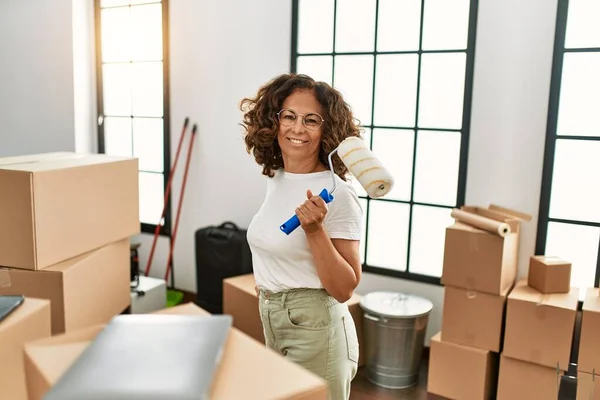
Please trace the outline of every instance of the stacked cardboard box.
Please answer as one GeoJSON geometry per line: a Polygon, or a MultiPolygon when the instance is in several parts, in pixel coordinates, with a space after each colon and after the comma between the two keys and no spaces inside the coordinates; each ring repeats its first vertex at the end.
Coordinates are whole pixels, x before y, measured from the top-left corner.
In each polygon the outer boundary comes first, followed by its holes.
{"type": "Polygon", "coordinates": [[[503,352],[501,356],[497,399],[557,399],[557,384],[563,372],[568,370],[575,326],[578,302],[578,289],[570,287],[570,264],[554,257],[534,256],[530,258],[528,276],[519,281],[508,297],[506,316],[505,334],[503,352]]]}
{"type": "Polygon", "coordinates": [[[497,388],[499,354],[502,350],[504,321],[507,298],[516,281],[519,250],[519,232],[521,223],[532,218],[528,215],[493,205],[488,208],[466,206],[452,213],[456,222],[446,229],[442,282],[445,289],[441,331],[431,339],[428,381],[428,391],[444,397],[456,399],[486,399],[494,397],[497,388]],[[491,226],[502,226],[506,231],[494,231],[472,222],[470,217],[491,226]]]}
{"type": "Polygon", "coordinates": [[[581,332],[578,353],[577,373],[578,387],[578,399],[587,399],[600,400],[600,385],[598,384],[600,372],[600,289],[596,288],[588,288],[585,299],[583,303],[582,312],[581,332]],[[589,396],[592,391],[593,397],[589,396]]]}
{"type": "Polygon", "coordinates": [[[113,157],[99,154],[50,153],[0,159],[0,219],[3,225],[0,231],[0,295],[22,295],[51,300],[52,335],[105,322],[128,307],[130,302],[130,261],[129,238],[140,231],[138,193],[138,161],[134,158],[113,157]]]}

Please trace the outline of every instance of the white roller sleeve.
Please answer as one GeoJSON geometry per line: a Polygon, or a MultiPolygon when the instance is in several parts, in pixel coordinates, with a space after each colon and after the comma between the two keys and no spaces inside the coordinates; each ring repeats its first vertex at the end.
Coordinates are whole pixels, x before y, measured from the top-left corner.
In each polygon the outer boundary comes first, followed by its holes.
{"type": "Polygon", "coordinates": [[[357,137],[351,137],[344,140],[338,147],[338,155],[349,170],[352,175],[356,178],[371,198],[377,198],[385,195],[393,188],[394,180],[389,172],[375,156],[364,141],[357,137]]]}

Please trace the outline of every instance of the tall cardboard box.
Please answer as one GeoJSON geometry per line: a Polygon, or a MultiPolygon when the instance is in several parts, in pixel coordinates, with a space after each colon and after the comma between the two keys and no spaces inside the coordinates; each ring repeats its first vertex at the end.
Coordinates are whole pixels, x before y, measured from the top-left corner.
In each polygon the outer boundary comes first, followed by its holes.
{"type": "MultiPolygon", "coordinates": [[[[577,370],[581,372],[585,372],[590,374],[595,371],[596,375],[600,375],[600,289],[596,288],[589,288],[586,293],[586,297],[583,303],[582,312],[581,332],[579,345],[578,360],[577,370]]],[[[599,381],[597,390],[600,392],[600,377],[597,377],[599,381]]]]}
{"type": "Polygon", "coordinates": [[[48,337],[51,335],[50,326],[50,304],[49,300],[31,298],[27,297],[22,304],[5,319],[0,322],[0,399],[21,400],[27,400],[27,391],[23,355],[24,343],[48,337]]]}
{"type": "Polygon", "coordinates": [[[559,368],[564,371],[568,369],[578,303],[578,288],[572,288],[570,293],[564,294],[544,294],[535,289],[528,286],[525,278],[518,282],[508,297],[506,314],[505,335],[503,354],[507,357],[556,369],[558,363],[559,368]]]}
{"type": "Polygon", "coordinates": [[[531,216],[496,206],[492,206],[488,209],[471,206],[463,206],[461,210],[499,222],[508,224],[512,231],[504,236],[484,230],[460,221],[446,228],[445,245],[442,276],[441,280],[442,284],[496,295],[501,295],[514,284],[517,275],[519,243],[519,232],[521,222],[530,220],[531,216]]]}
{"type": "Polygon", "coordinates": [[[557,384],[558,380],[556,368],[552,368],[532,363],[514,359],[501,355],[500,368],[498,383],[498,387],[497,400],[556,400],[558,396],[557,389],[557,384]]]}
{"type": "Polygon", "coordinates": [[[430,352],[427,387],[428,392],[445,398],[467,400],[485,400],[492,399],[496,391],[498,371],[498,355],[490,351],[478,349],[449,342],[445,340],[443,332],[438,332],[430,340],[430,352]]]}
{"type": "Polygon", "coordinates": [[[125,310],[130,305],[130,264],[129,239],[124,239],[39,271],[16,269],[0,269],[0,295],[12,295],[19,294],[51,300],[52,330],[53,335],[107,322],[115,315],[125,310]]]}
{"type": "Polygon", "coordinates": [[[115,157],[101,154],[49,153],[0,159],[0,216],[3,225],[0,231],[0,266],[32,270],[40,270],[140,232],[139,216],[138,161],[134,158],[115,157]]]}
{"type": "Polygon", "coordinates": [[[501,351],[503,339],[506,302],[510,288],[505,290],[501,295],[492,295],[487,293],[446,286],[444,292],[444,303],[442,319],[442,329],[444,340],[497,353],[501,351]]]}
{"type": "MultiPolygon", "coordinates": [[[[247,400],[278,399],[303,400],[326,400],[328,395],[326,381],[270,350],[233,327],[230,333],[223,355],[222,360],[214,379],[210,399],[217,400],[242,399],[247,400]]],[[[95,338],[103,326],[95,326],[87,329],[28,343],[24,350],[27,375],[27,383],[30,394],[30,400],[40,400],[47,391],[61,378],[64,373],[95,338]]],[[[186,304],[157,312],[157,313],[205,315],[209,317],[209,313],[192,304],[186,304]]]]}
{"type": "Polygon", "coordinates": [[[600,378],[597,373],[594,377],[591,373],[579,372],[577,374],[577,396],[576,400],[600,400],[600,387],[599,380],[600,378]]]}
{"type": "MultiPolygon", "coordinates": [[[[261,343],[265,343],[264,335],[261,321],[259,313],[258,298],[255,289],[255,280],[253,274],[246,274],[240,276],[228,278],[223,281],[223,313],[232,315],[235,327],[261,343]]],[[[358,365],[363,366],[365,361],[363,339],[363,312],[359,305],[360,297],[358,294],[354,294],[352,298],[346,303],[353,318],[357,331],[359,346],[359,358],[358,365]]]]}

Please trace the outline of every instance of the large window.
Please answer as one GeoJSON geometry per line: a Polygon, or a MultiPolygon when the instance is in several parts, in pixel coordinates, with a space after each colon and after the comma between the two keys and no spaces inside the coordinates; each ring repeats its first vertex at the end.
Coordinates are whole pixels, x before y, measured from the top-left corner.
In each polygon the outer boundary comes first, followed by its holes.
{"type": "MultiPolygon", "coordinates": [[[[168,6],[167,1],[137,0],[95,0],[98,91],[99,152],[108,154],[139,157],[140,220],[143,232],[153,233],[160,220],[164,202],[164,193],[170,166],[168,97],[167,14],[168,6]]],[[[161,228],[161,234],[170,235],[170,210],[169,207],[161,228]]]]}
{"type": "Polygon", "coordinates": [[[571,285],[580,288],[580,298],[584,297],[587,288],[599,285],[600,275],[600,31],[598,23],[600,19],[600,2],[596,0],[559,0],[555,39],[555,45],[549,107],[542,188],[536,254],[556,255],[572,263],[571,285]]]}
{"type": "Polygon", "coordinates": [[[292,71],[307,74],[318,80],[327,82],[342,92],[360,122],[371,148],[395,177],[396,187],[383,199],[370,199],[359,184],[355,184],[365,211],[361,257],[365,271],[439,284],[442,270],[445,230],[453,221],[450,216],[450,209],[464,203],[477,5],[474,0],[296,0],[293,4],[292,71]]]}

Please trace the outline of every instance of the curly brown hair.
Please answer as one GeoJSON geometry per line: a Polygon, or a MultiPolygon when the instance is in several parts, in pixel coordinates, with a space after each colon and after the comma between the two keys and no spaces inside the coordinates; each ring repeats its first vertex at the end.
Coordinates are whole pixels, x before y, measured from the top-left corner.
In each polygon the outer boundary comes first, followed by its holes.
{"type": "MultiPolygon", "coordinates": [[[[345,139],[353,136],[362,138],[358,126],[359,122],[355,119],[349,106],[344,100],[340,92],[323,82],[318,82],[305,74],[283,74],[273,79],[259,89],[255,98],[244,98],[240,104],[240,108],[244,113],[242,126],[245,130],[245,141],[247,152],[255,157],[256,162],[263,167],[262,173],[267,176],[274,177],[274,171],[283,167],[283,161],[277,139],[278,125],[277,114],[282,107],[284,100],[296,90],[303,89],[312,90],[324,111],[319,157],[320,162],[330,169],[328,155],[345,139]]],[[[346,180],[347,168],[338,157],[332,157],[334,171],[341,179],[346,180]]]]}

